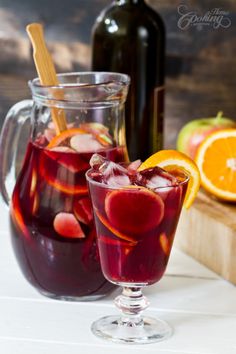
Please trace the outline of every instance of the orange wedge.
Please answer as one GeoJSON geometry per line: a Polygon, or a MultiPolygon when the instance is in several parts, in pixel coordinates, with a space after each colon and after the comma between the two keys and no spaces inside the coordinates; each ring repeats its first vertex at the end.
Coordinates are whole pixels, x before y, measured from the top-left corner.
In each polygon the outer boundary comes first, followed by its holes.
{"type": "Polygon", "coordinates": [[[55,136],[50,142],[47,146],[47,148],[51,148],[56,147],[62,143],[65,140],[74,136],[75,135],[79,134],[83,134],[87,133],[83,130],[79,128],[73,128],[65,130],[58,135],[55,136]]]}
{"type": "Polygon", "coordinates": [[[199,147],[195,158],[201,174],[202,186],[209,192],[220,199],[228,201],[236,201],[236,129],[225,129],[212,133],[207,137],[206,137],[199,147]]]}
{"type": "Polygon", "coordinates": [[[145,161],[141,165],[138,170],[142,170],[158,166],[168,171],[179,169],[183,170],[185,174],[189,175],[189,181],[187,190],[184,202],[184,206],[187,210],[191,206],[195,198],[200,187],[200,175],[199,170],[197,166],[193,160],[184,154],[175,150],[162,150],[152,155],[145,161]]]}

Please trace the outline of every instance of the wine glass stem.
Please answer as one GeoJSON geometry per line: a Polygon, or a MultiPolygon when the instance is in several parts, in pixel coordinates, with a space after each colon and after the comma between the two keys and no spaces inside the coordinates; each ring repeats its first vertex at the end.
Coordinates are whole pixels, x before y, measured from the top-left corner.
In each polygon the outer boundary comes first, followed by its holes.
{"type": "Polygon", "coordinates": [[[123,287],[122,294],[116,297],[114,302],[118,309],[121,310],[122,314],[119,325],[129,327],[143,326],[143,320],[141,316],[142,311],[146,309],[150,305],[147,299],[142,293],[142,287],[123,287]]]}

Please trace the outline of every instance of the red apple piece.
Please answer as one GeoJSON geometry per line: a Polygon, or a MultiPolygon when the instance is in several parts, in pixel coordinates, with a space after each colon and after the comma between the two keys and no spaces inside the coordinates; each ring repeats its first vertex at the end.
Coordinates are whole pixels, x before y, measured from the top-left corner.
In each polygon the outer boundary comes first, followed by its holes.
{"type": "Polygon", "coordinates": [[[53,225],[55,230],[60,236],[68,238],[84,238],[85,236],[78,221],[74,215],[74,214],[71,213],[59,212],[54,219],[53,225]]]}

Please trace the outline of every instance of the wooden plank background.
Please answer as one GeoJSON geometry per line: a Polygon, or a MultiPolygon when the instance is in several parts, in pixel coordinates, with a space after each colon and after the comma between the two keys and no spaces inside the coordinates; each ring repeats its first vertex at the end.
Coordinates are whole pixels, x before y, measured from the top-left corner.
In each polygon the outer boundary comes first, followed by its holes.
{"type": "MultiPolygon", "coordinates": [[[[166,84],[167,88],[166,101],[165,140],[166,147],[174,147],[178,131],[183,124],[190,119],[214,115],[219,110],[223,110],[227,116],[236,118],[236,101],[235,97],[236,75],[236,30],[235,26],[236,14],[236,0],[192,0],[188,1],[166,0],[145,0],[159,12],[164,20],[167,31],[166,84]],[[178,27],[179,14],[178,7],[181,3],[187,4],[189,11],[194,11],[199,15],[203,15],[214,8],[219,8],[228,12],[232,24],[229,28],[214,29],[210,26],[193,26],[183,30],[178,27]]],[[[47,41],[56,63],[58,72],[85,70],[89,68],[90,58],[90,38],[91,28],[97,15],[112,0],[68,0],[64,2],[56,0],[10,0],[0,0],[0,126],[1,126],[8,108],[17,101],[30,96],[26,81],[36,75],[32,61],[29,42],[25,32],[25,27],[28,22],[39,21],[44,24],[47,41]]]]}

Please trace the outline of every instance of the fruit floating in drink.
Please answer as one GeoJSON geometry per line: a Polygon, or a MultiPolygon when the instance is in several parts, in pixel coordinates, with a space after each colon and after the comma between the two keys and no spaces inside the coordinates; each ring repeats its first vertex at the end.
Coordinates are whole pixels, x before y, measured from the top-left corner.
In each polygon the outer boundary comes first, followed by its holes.
{"type": "Polygon", "coordinates": [[[95,298],[105,295],[113,286],[105,280],[101,271],[91,204],[86,183],[85,173],[89,167],[89,160],[95,151],[110,160],[118,162],[127,160],[126,150],[124,146],[117,146],[114,140],[108,132],[108,128],[99,123],[82,123],[77,128],[73,126],[56,136],[51,122],[48,126],[34,141],[29,142],[23,167],[18,179],[13,193],[11,207],[11,218],[12,240],[17,259],[25,276],[41,293],[58,298],[81,298],[88,299],[92,294],[95,298]]]}
{"type": "MultiPolygon", "coordinates": [[[[94,206],[94,209],[102,267],[106,278],[114,283],[151,285],[159,280],[165,271],[174,237],[175,232],[187,188],[186,177],[176,171],[174,176],[157,166],[137,172],[123,166],[104,160],[103,167],[96,163],[93,170],[89,172],[89,177],[99,183],[90,182],[90,189],[94,206]]],[[[92,162],[97,160],[94,156],[92,162]]]]}
{"type": "Polygon", "coordinates": [[[115,299],[115,303],[122,312],[122,317],[114,316],[105,317],[93,323],[92,330],[97,336],[118,342],[135,343],[147,343],[157,341],[165,338],[171,334],[171,328],[163,322],[152,318],[142,318],[139,313],[147,307],[147,302],[141,291],[142,287],[153,284],[161,279],[165,271],[170,254],[176,229],[183,203],[189,207],[193,200],[199,187],[199,173],[195,164],[187,157],[175,151],[167,151],[163,150],[152,156],[142,164],[138,161],[128,164],[117,164],[97,154],[93,156],[90,163],[92,167],[87,174],[94,212],[102,270],[106,278],[111,282],[123,287],[123,293],[115,299]],[[166,171],[160,167],[159,163],[166,166],[166,171]]]}

